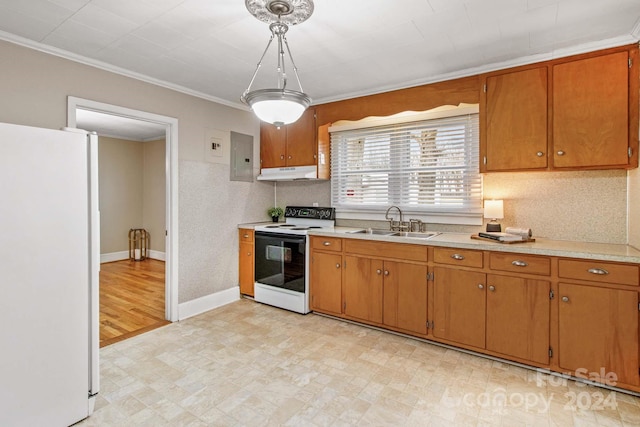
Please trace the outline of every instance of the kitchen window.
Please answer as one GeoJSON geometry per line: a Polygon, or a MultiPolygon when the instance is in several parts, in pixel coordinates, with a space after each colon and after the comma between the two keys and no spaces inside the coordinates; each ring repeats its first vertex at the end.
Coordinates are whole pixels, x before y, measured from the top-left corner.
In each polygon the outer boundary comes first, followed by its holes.
{"type": "Polygon", "coordinates": [[[462,105],[458,107],[443,107],[423,113],[402,114],[384,118],[366,119],[356,122],[339,122],[331,127],[331,196],[338,218],[365,219],[379,219],[390,205],[399,206],[404,213],[426,222],[477,225],[482,225],[482,178],[479,172],[479,118],[477,105],[462,105]]]}

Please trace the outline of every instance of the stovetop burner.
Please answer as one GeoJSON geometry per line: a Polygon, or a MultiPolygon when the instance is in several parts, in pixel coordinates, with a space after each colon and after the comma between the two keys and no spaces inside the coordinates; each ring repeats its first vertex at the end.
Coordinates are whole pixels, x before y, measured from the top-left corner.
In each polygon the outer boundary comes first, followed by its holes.
{"type": "Polygon", "coordinates": [[[268,231],[273,233],[305,235],[308,231],[312,229],[333,228],[335,223],[335,208],[311,207],[286,207],[285,212],[285,223],[275,223],[262,225],[254,227],[256,231],[268,231]]]}

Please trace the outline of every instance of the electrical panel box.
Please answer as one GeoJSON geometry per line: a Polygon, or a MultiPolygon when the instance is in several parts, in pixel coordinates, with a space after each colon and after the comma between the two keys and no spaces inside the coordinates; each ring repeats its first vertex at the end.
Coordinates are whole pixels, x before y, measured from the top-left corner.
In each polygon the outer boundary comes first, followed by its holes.
{"type": "Polygon", "coordinates": [[[230,140],[231,149],[230,152],[231,156],[230,179],[232,181],[242,181],[253,182],[253,168],[254,164],[253,157],[253,136],[239,133],[231,131],[230,140]]]}

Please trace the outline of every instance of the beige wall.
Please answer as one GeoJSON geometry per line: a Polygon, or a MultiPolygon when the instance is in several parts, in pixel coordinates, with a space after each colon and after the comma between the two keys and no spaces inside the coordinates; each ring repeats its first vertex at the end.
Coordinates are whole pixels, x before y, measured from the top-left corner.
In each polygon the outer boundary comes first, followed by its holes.
{"type": "Polygon", "coordinates": [[[101,254],[124,251],[128,251],[128,231],[132,228],[141,228],[143,223],[143,207],[141,197],[143,193],[143,148],[141,142],[104,137],[99,137],[99,194],[101,254]]]}
{"type": "MultiPolygon", "coordinates": [[[[0,42],[0,91],[2,98],[0,105],[0,122],[57,129],[67,125],[67,96],[73,96],[171,117],[178,118],[179,138],[178,186],[179,244],[179,303],[238,286],[237,237],[237,224],[265,219],[263,213],[273,202],[273,185],[268,183],[229,182],[229,164],[218,164],[205,161],[204,136],[207,129],[231,130],[254,136],[255,141],[259,141],[259,121],[250,113],[184,94],[5,42],[0,42]]],[[[258,159],[259,143],[254,145],[254,158],[258,159]]],[[[211,79],[217,78],[212,72],[211,79]]]]}
{"type": "Polygon", "coordinates": [[[143,142],[104,137],[99,137],[99,171],[101,227],[101,254],[128,251],[128,231],[132,228],[145,228],[151,237],[149,249],[165,253],[165,140],[149,141],[143,142]]]}
{"type": "Polygon", "coordinates": [[[150,249],[156,251],[165,252],[166,196],[165,168],[166,150],[166,141],[162,139],[155,141],[146,141],[142,143],[143,150],[142,201],[142,228],[146,229],[150,236],[150,249]]]}

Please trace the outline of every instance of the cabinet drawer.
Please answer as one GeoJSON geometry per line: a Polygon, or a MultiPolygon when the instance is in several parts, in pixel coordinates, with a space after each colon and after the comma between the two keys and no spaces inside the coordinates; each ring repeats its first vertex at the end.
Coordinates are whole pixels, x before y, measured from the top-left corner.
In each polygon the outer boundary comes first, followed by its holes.
{"type": "Polygon", "coordinates": [[[393,243],[353,239],[346,239],[345,244],[345,251],[349,253],[386,258],[394,258],[404,260],[420,261],[427,262],[427,246],[399,243],[393,243]]]}
{"type": "Polygon", "coordinates": [[[559,262],[559,277],[573,279],[601,282],[615,284],[638,286],[639,282],[640,272],[638,265],[620,264],[596,261],[594,260],[575,260],[561,259],[559,262]]]}
{"type": "Polygon", "coordinates": [[[436,263],[481,268],[483,267],[483,253],[479,251],[450,248],[434,248],[434,260],[436,263]]]}
{"type": "Polygon", "coordinates": [[[338,252],[342,251],[342,239],[338,238],[331,237],[311,236],[310,246],[312,249],[338,252]]]}
{"type": "Polygon", "coordinates": [[[546,275],[550,275],[550,258],[508,253],[490,253],[490,268],[493,270],[497,270],[529,274],[546,275]]]}
{"type": "Polygon", "coordinates": [[[252,229],[239,229],[239,241],[242,242],[248,242],[253,243],[254,241],[254,230],[252,229]]]}

